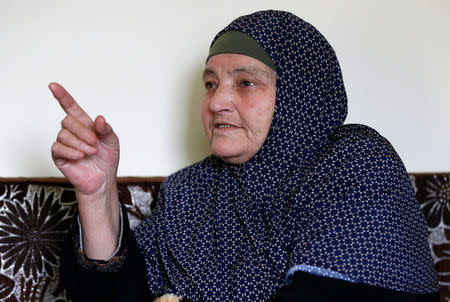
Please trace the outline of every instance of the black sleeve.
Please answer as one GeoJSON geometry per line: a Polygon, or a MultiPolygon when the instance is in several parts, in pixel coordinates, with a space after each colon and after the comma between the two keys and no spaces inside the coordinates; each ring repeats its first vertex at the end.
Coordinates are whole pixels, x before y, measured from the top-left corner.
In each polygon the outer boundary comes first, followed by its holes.
{"type": "Polygon", "coordinates": [[[317,302],[324,301],[377,301],[386,302],[390,301],[403,302],[412,302],[439,301],[440,297],[439,292],[429,294],[419,295],[394,291],[387,289],[359,283],[354,283],[342,280],[319,276],[299,271],[293,275],[292,282],[287,286],[280,288],[277,292],[274,298],[270,299],[269,302],[313,301],[317,302]]]}
{"type": "Polygon", "coordinates": [[[66,236],[64,243],[60,267],[60,274],[62,283],[66,289],[68,297],[74,302],[81,301],[153,301],[154,297],[149,293],[146,273],[144,259],[139,250],[135,239],[130,229],[126,211],[122,206],[123,222],[123,230],[120,250],[115,257],[108,261],[100,261],[88,259],[78,247],[78,222],[74,220],[71,228],[66,236]]]}

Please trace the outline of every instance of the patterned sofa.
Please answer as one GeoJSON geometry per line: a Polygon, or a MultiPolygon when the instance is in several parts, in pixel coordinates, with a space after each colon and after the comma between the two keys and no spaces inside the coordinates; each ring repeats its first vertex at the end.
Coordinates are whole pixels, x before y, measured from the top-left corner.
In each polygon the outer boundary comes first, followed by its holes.
{"type": "MultiPolygon", "coordinates": [[[[76,208],[75,194],[70,185],[63,178],[0,178],[0,301],[67,301],[64,290],[59,281],[58,267],[62,241],[76,208]]],[[[416,191],[417,197],[429,225],[429,244],[439,276],[441,287],[441,301],[447,301],[450,297],[450,173],[440,173],[438,174],[410,174],[411,181],[416,191]]],[[[136,227],[151,211],[163,177],[139,178],[119,178],[119,197],[126,205],[132,229],[136,227]]]]}

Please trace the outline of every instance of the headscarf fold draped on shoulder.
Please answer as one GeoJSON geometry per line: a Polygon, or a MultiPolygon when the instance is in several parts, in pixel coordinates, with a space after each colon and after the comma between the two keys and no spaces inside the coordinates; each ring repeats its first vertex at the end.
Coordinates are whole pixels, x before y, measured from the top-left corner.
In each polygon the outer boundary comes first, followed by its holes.
{"type": "Polygon", "coordinates": [[[237,165],[225,163],[215,156],[211,156],[170,176],[161,188],[157,207],[150,218],[137,229],[135,235],[146,261],[150,290],[157,294],[171,292],[193,300],[236,301],[265,301],[284,284],[289,274],[303,266],[318,267],[344,275],[350,280],[405,292],[428,293],[438,289],[426,240],[426,226],[404,167],[391,145],[374,130],[362,125],[343,125],[347,112],[347,99],[340,69],[335,53],[327,41],[313,26],[290,13],[281,11],[262,11],[236,19],[216,36],[212,44],[226,31],[240,31],[255,39],[264,49],[276,67],[277,75],[275,112],[267,140],[257,154],[245,164],[237,165]]]}

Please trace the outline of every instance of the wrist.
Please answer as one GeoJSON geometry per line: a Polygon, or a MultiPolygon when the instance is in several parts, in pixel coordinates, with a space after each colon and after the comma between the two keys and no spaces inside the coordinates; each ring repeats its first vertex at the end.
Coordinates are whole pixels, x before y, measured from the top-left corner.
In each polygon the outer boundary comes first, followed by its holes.
{"type": "Polygon", "coordinates": [[[90,258],[104,260],[111,256],[117,247],[120,233],[120,209],[118,197],[117,187],[115,183],[114,187],[111,187],[104,191],[98,192],[95,194],[82,194],[77,192],[78,207],[79,211],[83,245],[85,254],[90,258]]]}

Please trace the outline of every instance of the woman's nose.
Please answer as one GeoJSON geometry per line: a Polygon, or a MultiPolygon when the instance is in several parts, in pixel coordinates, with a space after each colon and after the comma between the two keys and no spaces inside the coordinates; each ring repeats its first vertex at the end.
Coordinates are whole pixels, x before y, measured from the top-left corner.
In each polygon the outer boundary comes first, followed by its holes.
{"type": "Polygon", "coordinates": [[[233,109],[233,104],[234,94],[231,88],[224,85],[219,85],[216,89],[212,97],[210,104],[210,110],[213,112],[217,113],[227,111],[232,111],[233,109]]]}

